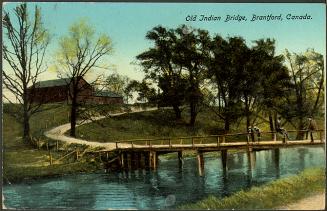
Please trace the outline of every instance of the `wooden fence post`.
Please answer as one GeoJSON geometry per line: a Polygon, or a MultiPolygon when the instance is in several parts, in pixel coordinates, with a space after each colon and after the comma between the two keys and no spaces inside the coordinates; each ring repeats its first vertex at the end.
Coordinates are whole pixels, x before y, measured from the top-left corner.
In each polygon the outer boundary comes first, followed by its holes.
{"type": "Polygon", "coordinates": [[[192,145],[193,148],[194,146],[194,139],[195,138],[191,137],[192,145]]]}
{"type": "Polygon", "coordinates": [[[273,132],[273,140],[276,141],[277,141],[277,133],[275,132],[273,132]]]}
{"type": "Polygon", "coordinates": [[[79,158],[79,151],[80,150],[76,149],[76,160],[80,159],[79,158]]]}
{"type": "Polygon", "coordinates": [[[170,137],[169,140],[169,148],[172,148],[171,141],[170,137]]]}
{"type": "Polygon", "coordinates": [[[219,136],[217,136],[217,146],[218,148],[220,144],[219,141],[219,136]]]}
{"type": "Polygon", "coordinates": [[[50,164],[51,166],[53,162],[52,159],[52,155],[50,150],[48,150],[50,162],[50,164]]]}

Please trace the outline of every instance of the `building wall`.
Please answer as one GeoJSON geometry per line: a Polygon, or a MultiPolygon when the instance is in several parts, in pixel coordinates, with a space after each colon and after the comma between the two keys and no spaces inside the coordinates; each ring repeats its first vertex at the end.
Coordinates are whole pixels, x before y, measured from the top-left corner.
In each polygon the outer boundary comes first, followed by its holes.
{"type": "Polygon", "coordinates": [[[41,88],[29,89],[29,96],[33,103],[46,103],[59,102],[66,101],[68,98],[68,94],[66,86],[58,86],[54,87],[49,87],[41,88]]]}
{"type": "MultiPolygon", "coordinates": [[[[68,86],[56,86],[54,87],[47,87],[41,88],[29,89],[30,93],[29,94],[31,98],[32,98],[34,103],[45,103],[62,102],[66,101],[70,102],[68,90],[68,86]]],[[[93,96],[93,93],[92,86],[89,84],[83,79],[79,81],[79,88],[81,88],[82,89],[77,97],[77,101],[86,103],[91,104],[123,104],[123,98],[121,97],[111,97],[93,96]]],[[[71,86],[70,89],[72,88],[71,86]]]]}

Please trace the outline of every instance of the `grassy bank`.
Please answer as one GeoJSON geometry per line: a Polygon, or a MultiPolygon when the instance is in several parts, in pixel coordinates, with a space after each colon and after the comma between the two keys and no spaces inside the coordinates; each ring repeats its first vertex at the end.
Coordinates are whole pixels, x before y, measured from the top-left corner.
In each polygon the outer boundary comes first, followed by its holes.
{"type": "Polygon", "coordinates": [[[323,191],[325,190],[325,169],[308,169],[298,175],[280,179],[259,187],[254,187],[247,191],[240,191],[232,195],[232,196],[221,199],[214,196],[209,197],[193,204],[189,204],[183,205],[177,208],[185,210],[190,209],[202,210],[203,209],[249,209],[247,210],[256,209],[270,209],[286,205],[301,199],[323,191]]]}
{"type": "MultiPolygon", "coordinates": [[[[100,142],[112,142],[124,140],[141,139],[152,139],[172,137],[206,136],[211,135],[223,134],[224,130],[224,123],[218,119],[212,111],[208,110],[204,110],[198,114],[195,125],[193,128],[188,124],[189,118],[188,108],[184,108],[181,120],[176,121],[174,111],[171,109],[161,109],[153,111],[134,113],[130,113],[119,116],[103,119],[98,121],[83,125],[77,128],[77,137],[88,140],[92,140],[100,142]]],[[[235,133],[246,132],[245,127],[246,124],[244,119],[237,124],[231,125],[230,133],[235,133]]],[[[240,136],[234,136],[226,137],[226,141],[247,140],[245,135],[240,136]]],[[[269,131],[269,125],[267,122],[263,122],[257,125],[264,131],[269,131]]],[[[262,140],[271,139],[271,134],[262,134],[262,140]]],[[[211,140],[206,140],[215,144],[216,137],[211,140]]],[[[289,135],[293,139],[295,138],[296,132],[289,135]]],[[[290,126],[284,126],[288,129],[295,129],[290,126]]],[[[282,137],[279,133],[277,138],[282,139],[282,137]]],[[[316,121],[320,125],[321,121],[316,121]]],[[[180,143],[177,139],[175,143],[180,143]]]]}
{"type": "Polygon", "coordinates": [[[132,113],[106,119],[100,120],[100,121],[84,125],[77,128],[77,133],[79,138],[94,140],[102,142],[108,142],[120,140],[138,139],[147,138],[173,137],[210,135],[211,134],[221,134],[223,126],[220,122],[216,122],[216,118],[212,118],[212,113],[208,112],[203,112],[198,115],[195,127],[190,127],[188,124],[187,111],[183,112],[184,119],[177,121],[175,119],[175,115],[172,109],[160,109],[155,111],[142,112],[138,113],[132,113]]]}
{"type": "MultiPolygon", "coordinates": [[[[3,113],[3,177],[3,181],[6,183],[10,182],[11,183],[19,181],[28,178],[34,178],[57,175],[68,174],[76,172],[86,172],[95,171],[101,168],[98,162],[89,161],[93,159],[80,159],[78,162],[73,159],[68,162],[61,162],[50,166],[50,156],[44,145],[41,149],[37,149],[33,146],[22,141],[22,125],[17,122],[13,117],[6,113],[3,113]]],[[[44,111],[38,113],[31,118],[30,122],[31,132],[31,136],[35,139],[41,140],[41,142],[45,142],[47,140],[43,133],[53,127],[69,122],[69,106],[65,104],[44,105],[44,111]]],[[[57,152],[52,150],[51,154],[54,159],[58,159],[66,153],[64,152],[57,152]]]]}

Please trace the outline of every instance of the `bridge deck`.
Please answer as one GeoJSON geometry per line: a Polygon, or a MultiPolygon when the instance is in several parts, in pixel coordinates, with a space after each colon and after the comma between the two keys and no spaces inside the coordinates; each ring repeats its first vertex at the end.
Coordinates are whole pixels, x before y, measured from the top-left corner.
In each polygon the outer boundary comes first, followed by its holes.
{"type": "Polygon", "coordinates": [[[324,145],[325,143],[315,139],[314,143],[309,140],[291,140],[293,141],[288,141],[284,143],[283,141],[271,141],[249,142],[250,143],[244,142],[236,142],[222,143],[216,144],[218,143],[196,144],[164,144],[144,145],[134,144],[132,145],[128,144],[124,144],[118,145],[117,150],[126,151],[147,151],[151,150],[156,151],[175,151],[188,150],[211,151],[218,151],[228,149],[241,149],[245,148],[260,149],[280,148],[289,147],[301,146],[316,145],[324,145]]]}

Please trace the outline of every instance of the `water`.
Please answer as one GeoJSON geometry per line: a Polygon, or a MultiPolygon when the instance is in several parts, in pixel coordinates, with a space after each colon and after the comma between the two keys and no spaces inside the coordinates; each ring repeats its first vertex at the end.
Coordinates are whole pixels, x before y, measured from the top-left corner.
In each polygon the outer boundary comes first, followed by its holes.
{"type": "Polygon", "coordinates": [[[159,157],[160,161],[157,172],[141,170],[128,173],[103,172],[99,173],[70,175],[54,178],[41,179],[34,181],[3,186],[3,191],[5,198],[5,206],[12,208],[51,208],[82,209],[162,209],[173,208],[181,204],[197,201],[209,195],[215,195],[219,197],[227,196],[237,191],[256,185],[260,185],[273,180],[296,174],[306,168],[313,167],[325,167],[325,153],[322,147],[296,148],[280,149],[279,151],[271,150],[255,152],[255,165],[251,170],[246,153],[229,154],[227,162],[228,170],[224,174],[219,153],[205,157],[205,176],[199,178],[197,168],[197,162],[195,158],[185,158],[183,168],[179,169],[177,160],[165,160],[159,157]]]}

